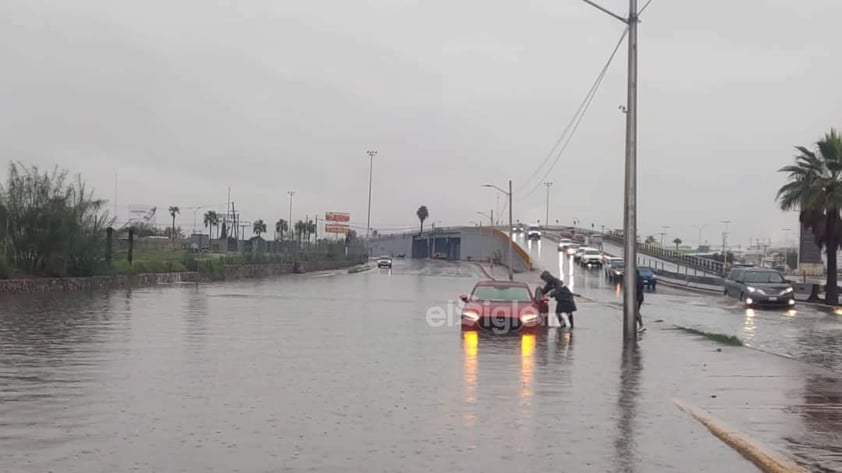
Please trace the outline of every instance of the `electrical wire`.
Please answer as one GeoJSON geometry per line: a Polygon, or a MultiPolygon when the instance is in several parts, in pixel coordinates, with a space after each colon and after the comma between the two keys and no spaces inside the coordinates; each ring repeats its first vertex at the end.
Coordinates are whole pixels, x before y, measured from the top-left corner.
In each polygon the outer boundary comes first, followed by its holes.
{"type": "Polygon", "coordinates": [[[640,9],[638,13],[638,17],[640,17],[643,13],[649,6],[652,2],[654,0],[648,0],[644,6],[640,9]]]}
{"type": "MultiPolygon", "coordinates": [[[[606,74],[629,30],[625,29],[622,34],[608,59],[599,74],[585,99],[577,110],[564,132],[557,143],[566,140],[557,153],[554,160],[542,177],[532,188],[529,192],[519,198],[527,198],[533,194],[539,189],[542,183],[552,171],[569,145],[597,93],[606,74]]],[[[544,163],[538,168],[539,172],[544,163]]]]}

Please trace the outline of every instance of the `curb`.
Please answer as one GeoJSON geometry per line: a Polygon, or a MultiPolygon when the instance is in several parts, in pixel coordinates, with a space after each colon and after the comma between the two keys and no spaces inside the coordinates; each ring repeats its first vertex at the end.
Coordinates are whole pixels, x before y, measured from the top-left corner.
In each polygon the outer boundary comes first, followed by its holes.
{"type": "Polygon", "coordinates": [[[483,274],[488,278],[495,281],[497,280],[494,276],[490,274],[482,264],[477,262],[474,262],[475,265],[479,267],[483,274]]]}
{"type": "Polygon", "coordinates": [[[686,413],[704,425],[712,434],[731,447],[766,473],[807,473],[808,471],[787,458],[779,455],[741,432],[727,426],[721,421],[702,409],[685,403],[675,398],[673,401],[679,409],[686,413]]]}

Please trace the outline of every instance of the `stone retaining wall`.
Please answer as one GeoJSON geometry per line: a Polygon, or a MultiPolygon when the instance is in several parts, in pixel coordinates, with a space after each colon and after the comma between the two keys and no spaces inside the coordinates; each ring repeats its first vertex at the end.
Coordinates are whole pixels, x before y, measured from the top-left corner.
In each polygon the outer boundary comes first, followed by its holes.
{"type": "Polygon", "coordinates": [[[191,272],[181,272],[179,273],[157,273],[133,275],[103,276],[72,278],[36,278],[0,280],[0,295],[7,294],[37,294],[55,292],[59,292],[118,289],[132,287],[143,287],[184,282],[197,282],[199,273],[191,272]]]}
{"type": "MultiPolygon", "coordinates": [[[[156,273],[133,275],[103,276],[72,278],[33,278],[0,280],[0,295],[33,294],[60,292],[119,289],[131,287],[142,287],[199,281],[200,275],[195,272],[179,272],[175,273],[156,273]]],[[[365,256],[361,259],[346,259],[330,261],[311,261],[295,263],[240,265],[225,266],[225,280],[252,279],[284,274],[345,268],[366,262],[365,256]]]]}

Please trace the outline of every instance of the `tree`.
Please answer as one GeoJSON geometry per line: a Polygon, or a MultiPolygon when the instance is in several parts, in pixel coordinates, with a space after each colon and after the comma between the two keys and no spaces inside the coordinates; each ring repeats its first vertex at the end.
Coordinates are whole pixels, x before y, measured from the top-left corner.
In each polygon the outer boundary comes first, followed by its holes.
{"type": "Polygon", "coordinates": [[[425,205],[421,205],[416,211],[416,215],[420,221],[420,233],[423,233],[423,225],[425,220],[429,217],[429,213],[427,208],[425,205]]]}
{"type": "Polygon", "coordinates": [[[263,232],[264,234],[267,230],[267,226],[262,219],[259,219],[253,223],[253,233],[260,237],[263,232]]]}
{"type": "Polygon", "coordinates": [[[656,242],[656,240],[654,236],[650,235],[646,237],[645,241],[645,245],[654,245],[656,242]]]}
{"type": "Polygon", "coordinates": [[[208,211],[204,214],[204,226],[209,229],[209,240],[211,237],[212,231],[215,226],[218,228],[219,220],[219,216],[217,212],[212,210],[208,211]]]}
{"type": "Polygon", "coordinates": [[[168,210],[168,211],[172,218],[172,229],[171,234],[174,240],[176,234],[175,229],[175,224],[176,214],[180,214],[180,210],[178,206],[170,206],[168,210]]]}
{"type": "Polygon", "coordinates": [[[676,251],[678,251],[679,247],[683,242],[680,238],[677,238],[673,240],[673,245],[674,243],[676,247],[676,251]]]}
{"type": "Polygon", "coordinates": [[[283,236],[286,231],[288,231],[288,222],[283,219],[279,219],[275,224],[276,239],[283,240],[283,236]]]}
{"type": "Polygon", "coordinates": [[[783,167],[779,171],[787,174],[787,182],[779,189],[776,199],[783,211],[798,210],[800,223],[811,230],[819,247],[824,248],[827,258],[826,303],[836,305],[839,299],[836,252],[839,248],[842,231],[842,220],[839,213],[842,208],[842,137],[837,130],[833,129],[815,144],[815,149],[811,150],[803,146],[798,146],[794,164],[783,167]]]}
{"type": "Polygon", "coordinates": [[[103,266],[106,229],[114,223],[104,209],[106,201],[94,198],[80,177],[69,183],[68,171],[55,168],[50,172],[43,172],[36,166],[29,167],[14,162],[10,164],[6,186],[0,186],[0,234],[5,252],[5,262],[22,272],[33,275],[70,276],[90,276],[103,266]]]}
{"type": "Polygon", "coordinates": [[[299,241],[300,242],[301,242],[303,234],[305,233],[306,228],[306,224],[304,221],[300,220],[295,223],[294,228],[296,234],[299,241]]]}
{"type": "Polygon", "coordinates": [[[315,222],[307,220],[306,224],[307,238],[308,243],[310,240],[310,236],[312,235],[316,236],[317,227],[315,223],[315,222]]]}

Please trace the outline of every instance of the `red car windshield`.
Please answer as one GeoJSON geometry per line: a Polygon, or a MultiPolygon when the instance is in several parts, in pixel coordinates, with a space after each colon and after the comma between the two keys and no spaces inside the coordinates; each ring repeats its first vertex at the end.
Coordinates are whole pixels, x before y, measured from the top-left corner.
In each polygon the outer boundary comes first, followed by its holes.
{"type": "Polygon", "coordinates": [[[522,286],[499,287],[497,286],[477,286],[474,290],[472,297],[473,301],[494,301],[492,302],[503,301],[507,302],[514,301],[531,301],[531,297],[527,288],[522,286]]]}

